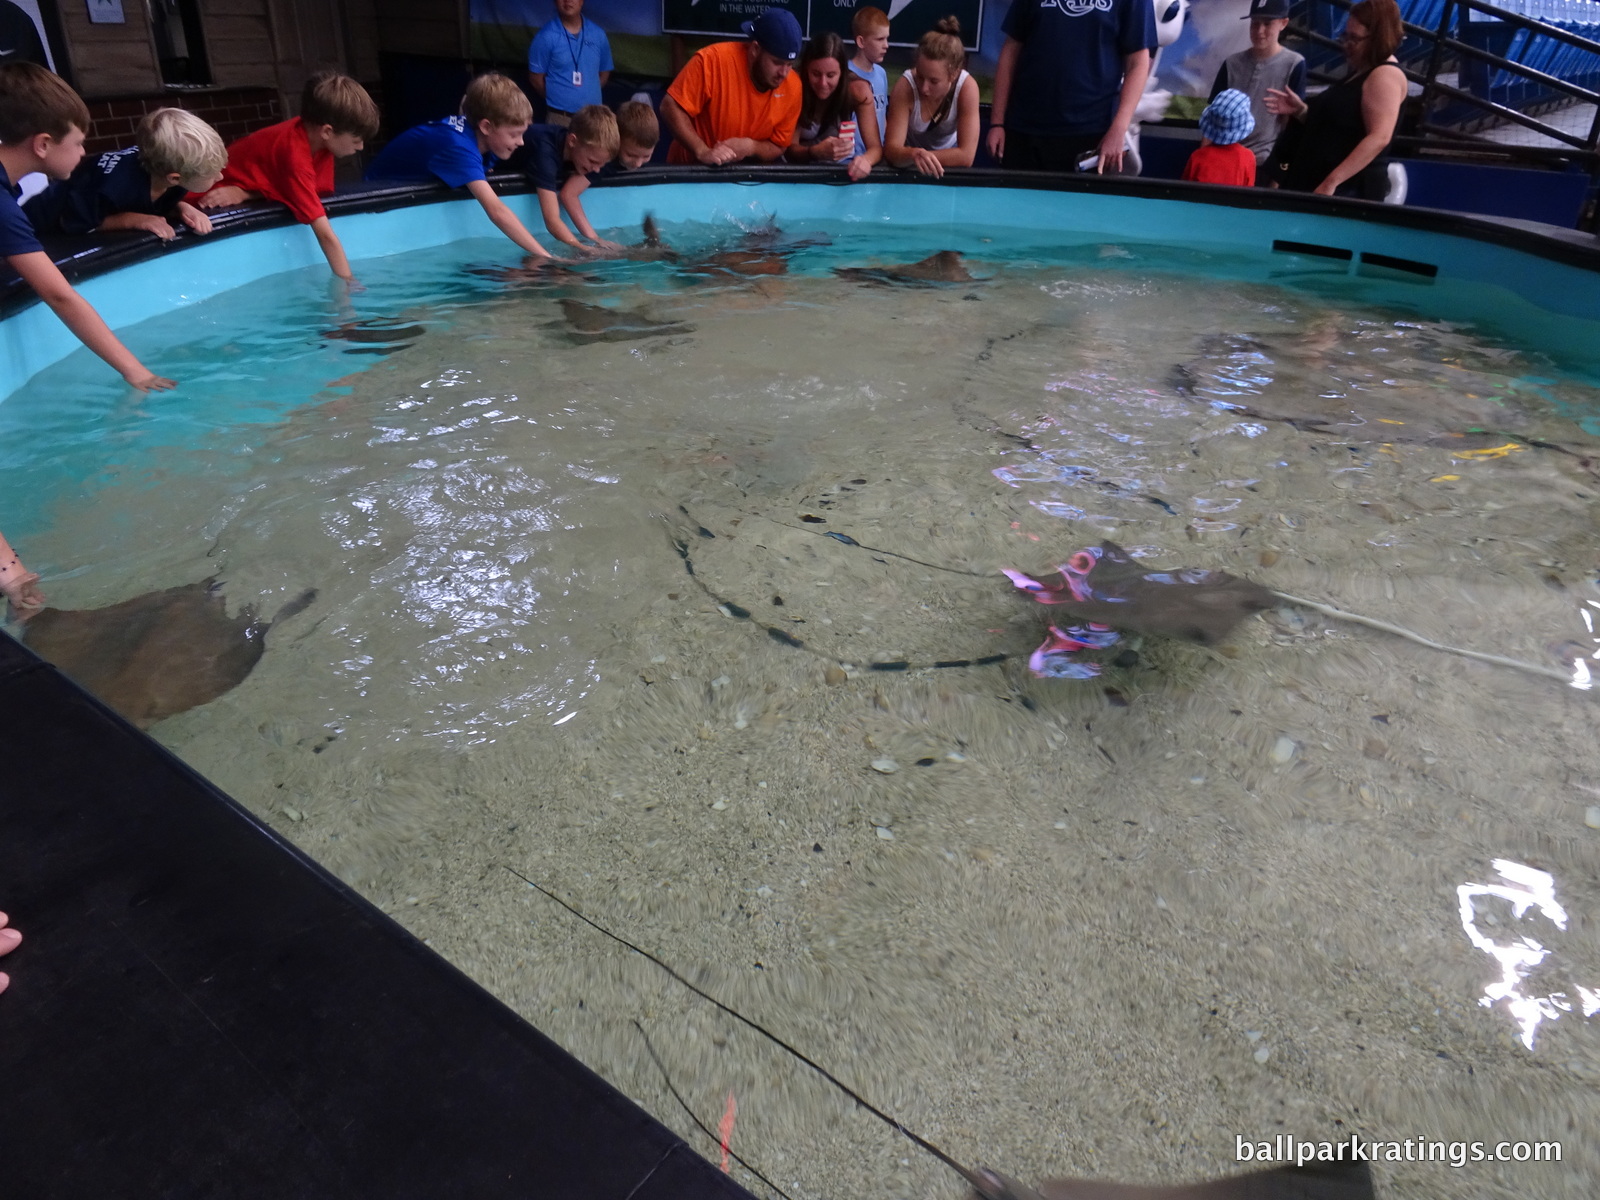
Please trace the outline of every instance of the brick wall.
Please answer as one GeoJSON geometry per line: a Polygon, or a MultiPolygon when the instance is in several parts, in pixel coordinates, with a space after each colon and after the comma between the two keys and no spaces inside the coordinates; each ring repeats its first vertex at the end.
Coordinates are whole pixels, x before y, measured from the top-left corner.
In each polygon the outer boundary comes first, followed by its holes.
{"type": "Polygon", "coordinates": [[[249,133],[283,119],[278,92],[272,88],[250,87],[190,92],[165,92],[156,96],[97,100],[88,103],[92,123],[85,146],[91,155],[135,144],[138,124],[147,112],[164,106],[181,107],[196,114],[216,128],[226,145],[249,133]]]}

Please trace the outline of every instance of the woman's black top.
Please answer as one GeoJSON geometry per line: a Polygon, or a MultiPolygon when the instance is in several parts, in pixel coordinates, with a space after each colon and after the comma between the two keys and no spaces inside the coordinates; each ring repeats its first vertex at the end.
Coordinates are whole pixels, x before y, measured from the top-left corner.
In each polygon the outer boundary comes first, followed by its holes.
{"type": "MultiPolygon", "coordinates": [[[[1288,190],[1314,191],[1368,134],[1362,108],[1362,90],[1372,68],[1333,85],[1309,100],[1304,122],[1291,121],[1279,140],[1266,173],[1267,179],[1288,190]]],[[[1381,201],[1388,191],[1387,168],[1380,153],[1370,164],[1336,189],[1336,194],[1381,201]]]]}

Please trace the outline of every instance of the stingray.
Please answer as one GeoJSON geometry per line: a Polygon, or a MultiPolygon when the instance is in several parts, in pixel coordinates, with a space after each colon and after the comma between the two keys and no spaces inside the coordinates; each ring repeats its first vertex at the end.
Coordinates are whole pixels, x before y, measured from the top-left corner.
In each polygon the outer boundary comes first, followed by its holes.
{"type": "Polygon", "coordinates": [[[684,274],[736,276],[747,277],[781,275],[787,272],[787,255],[779,251],[752,248],[722,251],[694,261],[679,268],[684,274]]]}
{"type": "Polygon", "coordinates": [[[743,247],[750,249],[767,249],[782,248],[788,251],[814,246],[832,245],[832,238],[824,233],[814,233],[791,239],[777,224],[777,218],[774,213],[762,226],[744,232],[740,240],[743,247]]]}
{"type": "Polygon", "coordinates": [[[1180,1186],[1144,1186],[1071,1179],[1045,1180],[1034,1188],[987,1169],[966,1175],[974,1185],[973,1200],[1376,1200],[1370,1169],[1364,1162],[1340,1161],[1303,1166],[1286,1166],[1218,1180],[1180,1186]]]}
{"type": "Polygon", "coordinates": [[[324,331],[323,336],[330,339],[343,340],[358,344],[347,348],[344,353],[386,355],[407,347],[426,332],[422,324],[404,324],[394,319],[378,318],[368,320],[347,322],[335,329],[324,331]]]}
{"type": "Polygon", "coordinates": [[[465,269],[470,273],[498,282],[516,285],[519,290],[549,290],[576,285],[602,282],[598,276],[585,274],[565,265],[544,260],[537,260],[541,265],[514,267],[470,267],[465,269]]]}
{"type": "Polygon", "coordinates": [[[212,701],[244,681],[263,654],[265,636],[274,625],[301,612],[316,599],[314,588],[287,602],[270,622],[259,621],[254,606],[247,605],[234,617],[227,616],[223,597],[214,578],[142,595],[107,607],[87,610],[45,608],[27,619],[19,635],[27,646],[142,730],[165,718],[212,701]]]}
{"type": "Polygon", "coordinates": [[[1048,638],[1031,656],[1028,667],[1039,677],[1088,678],[1099,673],[1099,664],[1072,657],[1081,650],[1105,648],[1117,642],[1116,630],[1187,640],[1211,646],[1222,642],[1243,619],[1275,606],[1274,594],[1265,587],[1220,571],[1192,568],[1152,572],[1131,558],[1120,546],[1108,541],[1078,552],[1058,568],[1060,583],[1048,583],[1008,568],[1003,571],[1017,587],[1032,594],[1041,603],[1061,606],[1068,614],[1088,623],[1063,630],[1050,625],[1048,638]]]}
{"type": "Polygon", "coordinates": [[[920,287],[973,282],[974,278],[966,269],[962,255],[956,251],[942,250],[916,263],[887,267],[836,267],[833,272],[841,278],[865,284],[920,287]]]}
{"type": "Polygon", "coordinates": [[[625,309],[606,307],[567,298],[560,301],[565,322],[557,322],[571,342],[582,345],[603,341],[612,342],[636,341],[643,338],[692,333],[697,327],[691,323],[660,320],[643,309],[625,309]]]}

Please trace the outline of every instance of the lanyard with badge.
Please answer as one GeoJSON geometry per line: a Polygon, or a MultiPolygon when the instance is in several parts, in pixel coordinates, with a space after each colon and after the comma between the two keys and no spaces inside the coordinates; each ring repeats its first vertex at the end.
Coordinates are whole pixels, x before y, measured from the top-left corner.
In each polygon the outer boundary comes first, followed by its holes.
{"type": "Polygon", "coordinates": [[[580,31],[576,50],[573,49],[573,40],[563,24],[562,31],[568,45],[573,67],[571,74],[571,82],[574,87],[581,87],[583,83],[583,76],[580,67],[580,61],[585,47],[588,21],[580,17],[580,31]]]}

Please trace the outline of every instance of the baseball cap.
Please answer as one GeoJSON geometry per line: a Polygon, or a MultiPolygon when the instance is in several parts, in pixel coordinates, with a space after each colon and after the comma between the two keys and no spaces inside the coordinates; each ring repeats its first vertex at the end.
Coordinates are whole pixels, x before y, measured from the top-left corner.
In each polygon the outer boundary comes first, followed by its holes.
{"type": "Polygon", "coordinates": [[[1199,125],[1201,133],[1214,144],[1227,145],[1243,141],[1253,132],[1255,125],[1249,97],[1242,91],[1230,88],[1220,92],[1201,114],[1199,125]]]}
{"type": "Polygon", "coordinates": [[[1290,17],[1290,0],[1251,0],[1249,10],[1243,19],[1251,20],[1286,19],[1290,17]]]}
{"type": "Polygon", "coordinates": [[[791,62],[797,59],[802,49],[803,37],[799,23],[793,14],[782,8],[768,8],[752,21],[744,22],[741,27],[746,36],[757,42],[765,51],[778,59],[791,62]]]}

